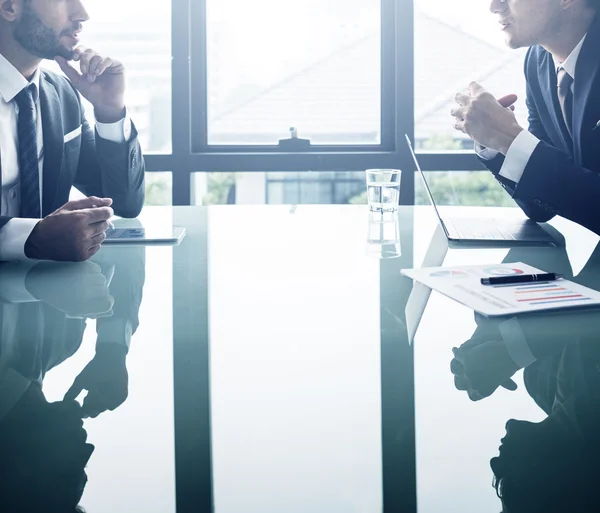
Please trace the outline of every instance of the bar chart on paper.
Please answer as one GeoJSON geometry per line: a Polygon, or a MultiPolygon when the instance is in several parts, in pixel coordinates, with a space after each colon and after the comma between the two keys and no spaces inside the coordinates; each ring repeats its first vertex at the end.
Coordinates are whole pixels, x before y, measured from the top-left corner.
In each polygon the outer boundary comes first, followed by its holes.
{"type": "Polygon", "coordinates": [[[534,285],[513,286],[496,286],[493,288],[509,288],[514,292],[515,302],[529,305],[567,303],[579,303],[583,301],[594,301],[589,295],[583,294],[563,284],[569,283],[565,280],[561,280],[556,282],[541,282],[534,285]]]}
{"type": "Polygon", "coordinates": [[[493,316],[511,315],[520,313],[569,308],[600,306],[600,292],[591,289],[570,281],[562,279],[556,281],[488,286],[481,284],[481,278],[527,274],[537,274],[546,272],[519,262],[487,266],[464,266],[449,268],[428,268],[403,270],[402,273],[467,306],[484,315],[493,316]]]}

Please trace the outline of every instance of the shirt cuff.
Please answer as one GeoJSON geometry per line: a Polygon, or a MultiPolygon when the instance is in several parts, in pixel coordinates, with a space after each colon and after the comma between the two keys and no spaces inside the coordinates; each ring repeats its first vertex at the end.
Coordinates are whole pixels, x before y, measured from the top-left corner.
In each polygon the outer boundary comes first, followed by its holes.
{"type": "Polygon", "coordinates": [[[522,130],[514,140],[510,146],[499,175],[512,181],[518,184],[533,153],[540,141],[540,140],[526,130],[522,130]]]}
{"type": "Polygon", "coordinates": [[[498,151],[485,147],[479,144],[480,143],[475,143],[475,148],[474,148],[477,155],[478,156],[484,160],[493,160],[499,153],[498,151]]]}
{"type": "Polygon", "coordinates": [[[527,340],[520,326],[520,324],[517,318],[512,318],[499,325],[499,330],[502,336],[508,352],[511,358],[519,367],[524,368],[530,365],[536,361],[536,358],[531,351],[528,345],[527,340]]]}
{"type": "Polygon", "coordinates": [[[42,219],[11,218],[0,230],[0,261],[32,261],[25,256],[25,246],[26,242],[34,228],[42,219]]]}
{"type": "Polygon", "coordinates": [[[27,274],[31,269],[36,264],[32,262],[31,264],[15,263],[5,264],[0,267],[0,297],[10,303],[14,303],[37,302],[37,300],[27,289],[25,283],[27,274]]]}
{"type": "Polygon", "coordinates": [[[127,350],[129,349],[133,332],[132,326],[129,320],[115,316],[98,319],[96,327],[97,331],[97,345],[110,344],[121,346],[127,350]]]}
{"type": "Polygon", "coordinates": [[[121,144],[128,142],[131,136],[131,119],[127,115],[122,119],[114,123],[102,123],[97,120],[95,124],[98,135],[103,139],[116,143],[121,144]]]}

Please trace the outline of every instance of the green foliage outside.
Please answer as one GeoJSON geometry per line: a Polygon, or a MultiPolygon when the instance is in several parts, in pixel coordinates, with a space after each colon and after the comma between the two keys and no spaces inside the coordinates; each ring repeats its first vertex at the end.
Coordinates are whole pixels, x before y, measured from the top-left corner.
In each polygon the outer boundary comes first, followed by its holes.
{"type": "MultiPolygon", "coordinates": [[[[515,207],[515,203],[507,193],[488,171],[475,171],[471,172],[461,171],[451,172],[428,172],[426,176],[434,198],[439,205],[486,206],[515,207]]],[[[420,205],[430,203],[420,176],[415,175],[416,182],[415,187],[415,204],[420,205]]]]}
{"type": "MultiPolygon", "coordinates": [[[[152,206],[172,205],[172,183],[170,173],[153,173],[146,173],[146,199],[145,204],[152,206]]],[[[202,197],[202,205],[212,205],[227,204],[228,196],[232,187],[235,183],[235,173],[208,173],[208,193],[202,197]]]]}
{"type": "Polygon", "coordinates": [[[451,151],[462,150],[463,148],[462,142],[449,134],[440,134],[438,133],[433,135],[421,143],[418,147],[419,150],[430,151],[451,151]]]}
{"type": "MultiPolygon", "coordinates": [[[[515,203],[489,172],[485,171],[468,172],[464,171],[454,171],[452,172],[427,172],[428,182],[435,200],[440,205],[471,206],[491,206],[514,207],[515,203]]],[[[430,204],[421,178],[415,173],[415,205],[422,205],[430,204]]],[[[367,198],[366,191],[348,200],[350,204],[367,204],[367,198]]]]}
{"type": "MultiPolygon", "coordinates": [[[[468,206],[491,206],[514,207],[515,203],[488,171],[454,171],[450,172],[444,171],[426,173],[427,179],[436,203],[443,205],[468,206]]],[[[419,145],[419,149],[425,151],[454,151],[463,149],[463,143],[449,134],[434,134],[419,145]]],[[[419,175],[415,173],[415,204],[422,205],[429,203],[423,183],[419,175]]],[[[367,204],[367,199],[366,191],[348,200],[350,204],[367,204]]]]}
{"type": "Polygon", "coordinates": [[[203,196],[202,201],[202,205],[220,205],[227,204],[228,197],[231,189],[235,184],[235,173],[226,173],[209,173],[207,178],[208,180],[208,193],[203,196]]]}
{"type": "Polygon", "coordinates": [[[358,205],[367,204],[368,200],[367,199],[367,193],[365,190],[364,192],[360,194],[349,199],[348,203],[351,204],[358,205]]]}
{"type": "Polygon", "coordinates": [[[145,179],[146,191],[145,204],[157,206],[172,205],[172,190],[170,173],[146,173],[145,179]]]}
{"type": "MultiPolygon", "coordinates": [[[[440,171],[438,172],[427,172],[428,182],[435,199],[440,205],[483,206],[501,206],[514,207],[515,203],[488,171],[456,171],[450,172],[440,171]]],[[[236,173],[208,173],[208,192],[202,199],[202,205],[216,205],[227,204],[231,189],[236,183],[236,173]]],[[[146,205],[171,205],[171,180],[170,173],[147,173],[146,178],[146,205]]],[[[435,134],[420,145],[420,149],[427,151],[442,150],[450,151],[462,149],[462,143],[450,135],[440,134],[435,134]]],[[[428,199],[421,179],[417,173],[415,179],[415,204],[419,205],[428,204],[428,199]]],[[[347,200],[351,204],[367,204],[367,191],[365,191],[347,200]]]]}

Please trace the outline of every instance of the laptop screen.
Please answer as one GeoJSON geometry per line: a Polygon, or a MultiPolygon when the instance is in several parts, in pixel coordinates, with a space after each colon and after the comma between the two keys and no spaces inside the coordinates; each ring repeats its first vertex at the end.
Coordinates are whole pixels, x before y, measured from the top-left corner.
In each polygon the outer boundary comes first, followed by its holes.
{"type": "Polygon", "coordinates": [[[435,202],[429,186],[425,177],[425,175],[420,166],[409,137],[405,133],[405,137],[411,154],[416,167],[423,181],[426,192],[438,218],[443,227],[443,224],[440,213],[435,202]]]}

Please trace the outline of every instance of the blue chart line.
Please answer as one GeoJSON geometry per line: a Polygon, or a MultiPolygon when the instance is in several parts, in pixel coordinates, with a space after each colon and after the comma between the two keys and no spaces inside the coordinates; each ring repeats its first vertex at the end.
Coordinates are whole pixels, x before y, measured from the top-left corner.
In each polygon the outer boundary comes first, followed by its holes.
{"type": "Polygon", "coordinates": [[[545,288],[549,285],[555,285],[554,283],[546,282],[541,282],[535,285],[526,286],[516,287],[516,290],[534,290],[538,288],[545,288]]]}

